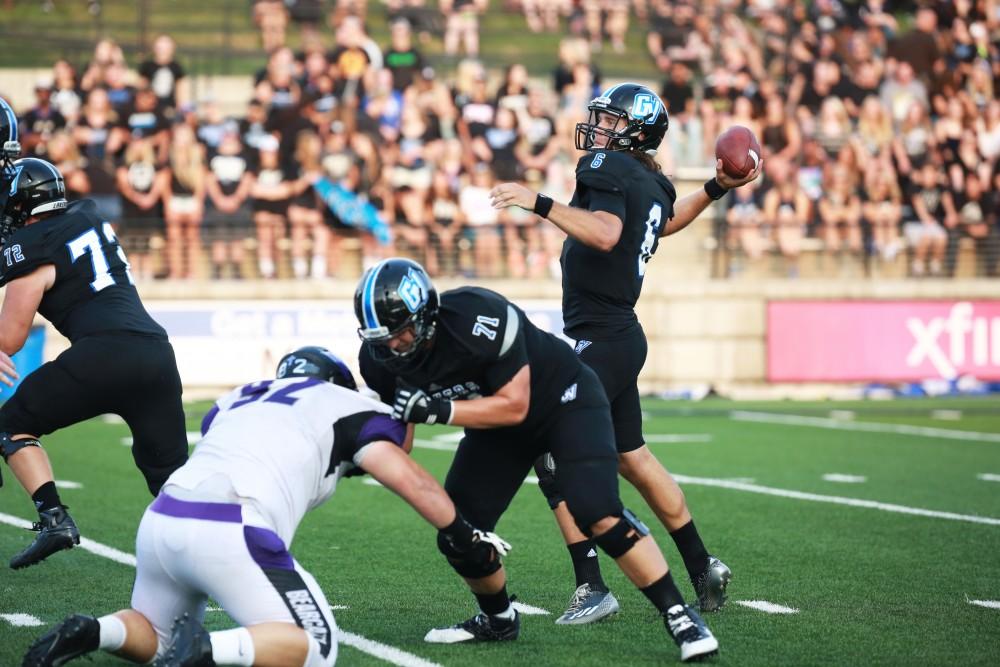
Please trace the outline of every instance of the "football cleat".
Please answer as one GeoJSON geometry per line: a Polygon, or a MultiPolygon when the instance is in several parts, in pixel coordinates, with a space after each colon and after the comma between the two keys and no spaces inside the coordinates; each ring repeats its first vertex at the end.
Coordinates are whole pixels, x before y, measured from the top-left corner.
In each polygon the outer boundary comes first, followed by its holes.
{"type": "Polygon", "coordinates": [[[490,615],[481,612],[467,621],[448,627],[431,629],[424,637],[424,641],[432,643],[457,643],[470,641],[477,642],[486,642],[516,640],[520,629],[520,615],[515,609],[513,618],[509,620],[490,615]]]}
{"type": "Polygon", "coordinates": [[[720,560],[714,556],[710,556],[708,566],[697,578],[692,581],[697,595],[698,606],[702,612],[710,612],[720,610],[727,599],[726,590],[732,576],[731,570],[720,560]]]}
{"type": "Polygon", "coordinates": [[[210,636],[198,620],[186,613],[175,619],[172,629],[170,647],[166,653],[154,663],[155,667],[215,667],[210,636]]]}
{"type": "Polygon", "coordinates": [[[22,667],[58,667],[69,661],[98,649],[100,638],[100,625],[95,617],[76,614],[68,617],[58,625],[33,643],[23,658],[22,667]]]}
{"type": "Polygon", "coordinates": [[[681,650],[681,658],[683,662],[696,661],[709,657],[718,653],[718,642],[697,612],[689,606],[677,604],[670,608],[664,616],[665,626],[675,642],[681,650]]]}
{"type": "Polygon", "coordinates": [[[31,530],[38,532],[32,543],[25,549],[11,559],[9,564],[12,569],[18,569],[30,566],[40,562],[57,551],[68,549],[80,543],[80,533],[72,518],[67,512],[65,505],[51,509],[39,512],[40,521],[33,523],[31,530]]]}
{"type": "Polygon", "coordinates": [[[606,588],[585,583],[576,589],[566,610],[554,623],[561,625],[582,625],[596,622],[614,614],[619,611],[619,603],[611,592],[606,588]]]}

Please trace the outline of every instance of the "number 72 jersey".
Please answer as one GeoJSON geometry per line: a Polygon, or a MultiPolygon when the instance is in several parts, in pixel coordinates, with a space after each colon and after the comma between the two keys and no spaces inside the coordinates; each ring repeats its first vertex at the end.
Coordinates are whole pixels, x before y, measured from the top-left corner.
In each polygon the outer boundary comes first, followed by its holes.
{"type": "Polygon", "coordinates": [[[166,338],[166,332],[147,313],[134,286],[127,259],[110,223],[104,220],[91,200],[74,201],[63,213],[47,217],[18,229],[7,238],[0,259],[0,286],[30,274],[42,266],[52,264],[56,272],[54,284],[44,294],[38,312],[52,323],[60,333],[73,341],[87,335],[114,332],[125,332],[166,338]]]}

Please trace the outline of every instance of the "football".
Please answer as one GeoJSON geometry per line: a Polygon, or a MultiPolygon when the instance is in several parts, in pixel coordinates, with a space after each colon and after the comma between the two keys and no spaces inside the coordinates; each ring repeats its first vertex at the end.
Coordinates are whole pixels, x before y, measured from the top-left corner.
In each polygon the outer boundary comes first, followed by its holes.
{"type": "Polygon", "coordinates": [[[751,130],[743,126],[733,126],[718,137],[715,148],[716,159],[722,159],[723,169],[728,176],[738,179],[746,177],[755,170],[761,158],[761,149],[758,141],[751,130]]]}

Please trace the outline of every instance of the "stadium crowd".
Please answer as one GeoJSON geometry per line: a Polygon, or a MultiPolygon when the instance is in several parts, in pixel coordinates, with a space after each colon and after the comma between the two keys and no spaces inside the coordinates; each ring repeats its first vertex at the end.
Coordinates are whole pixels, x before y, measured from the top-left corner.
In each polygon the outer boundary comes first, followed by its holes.
{"type": "Polygon", "coordinates": [[[349,238],[368,261],[399,252],[420,259],[432,274],[540,277],[557,273],[561,233],[535,216],[490,208],[488,192],[497,181],[521,181],[567,202],[574,183],[574,127],[602,85],[601,52],[623,50],[630,19],[648,28],[646,48],[662,77],[660,91],[672,120],[659,160],[670,175],[682,167],[712,165],[715,136],[736,123],[753,129],[763,147],[767,177],[727,197],[725,239],[754,262],[771,249],[783,255],[792,276],[806,237],[818,238],[825,252],[865,254],[888,261],[905,251],[911,276],[951,274],[964,238],[972,239],[980,275],[997,275],[1000,239],[1000,56],[1000,3],[992,0],[923,3],[831,0],[670,1],[582,0],[505,2],[525,15],[526,30],[564,32],[551,84],[540,84],[518,63],[493,78],[478,60],[483,0],[389,1],[389,42],[379,45],[366,32],[366,3],[341,0],[326,18],[318,2],[256,2],[253,11],[269,60],[250,82],[253,95],[242,116],[226,117],[217,99],[192,99],[188,78],[169,35],[156,38],[149,59],[131,64],[112,40],[98,42],[89,63],[55,62],[51,76],[38,82],[34,105],[20,109],[24,151],[58,164],[73,195],[93,197],[119,228],[137,276],[185,278],[210,270],[212,277],[322,277],[338,270],[349,238]],[[440,34],[454,67],[445,72],[430,67],[420,45],[440,34]],[[290,22],[300,27],[300,50],[285,46],[290,22]],[[279,271],[287,249],[289,270],[279,271]]]}

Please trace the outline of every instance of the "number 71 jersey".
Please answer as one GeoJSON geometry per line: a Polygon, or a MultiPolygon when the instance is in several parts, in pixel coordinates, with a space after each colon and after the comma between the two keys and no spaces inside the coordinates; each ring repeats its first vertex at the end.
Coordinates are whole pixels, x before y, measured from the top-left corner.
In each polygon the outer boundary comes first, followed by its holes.
{"type": "Polygon", "coordinates": [[[167,333],[147,313],[134,286],[128,262],[110,223],[104,220],[91,199],[71,203],[63,213],[45,218],[16,230],[6,239],[0,259],[0,286],[30,274],[42,266],[50,264],[56,268],[55,282],[44,295],[37,311],[52,323],[61,334],[73,341],[88,335],[113,332],[127,332],[165,338],[167,333]]]}

